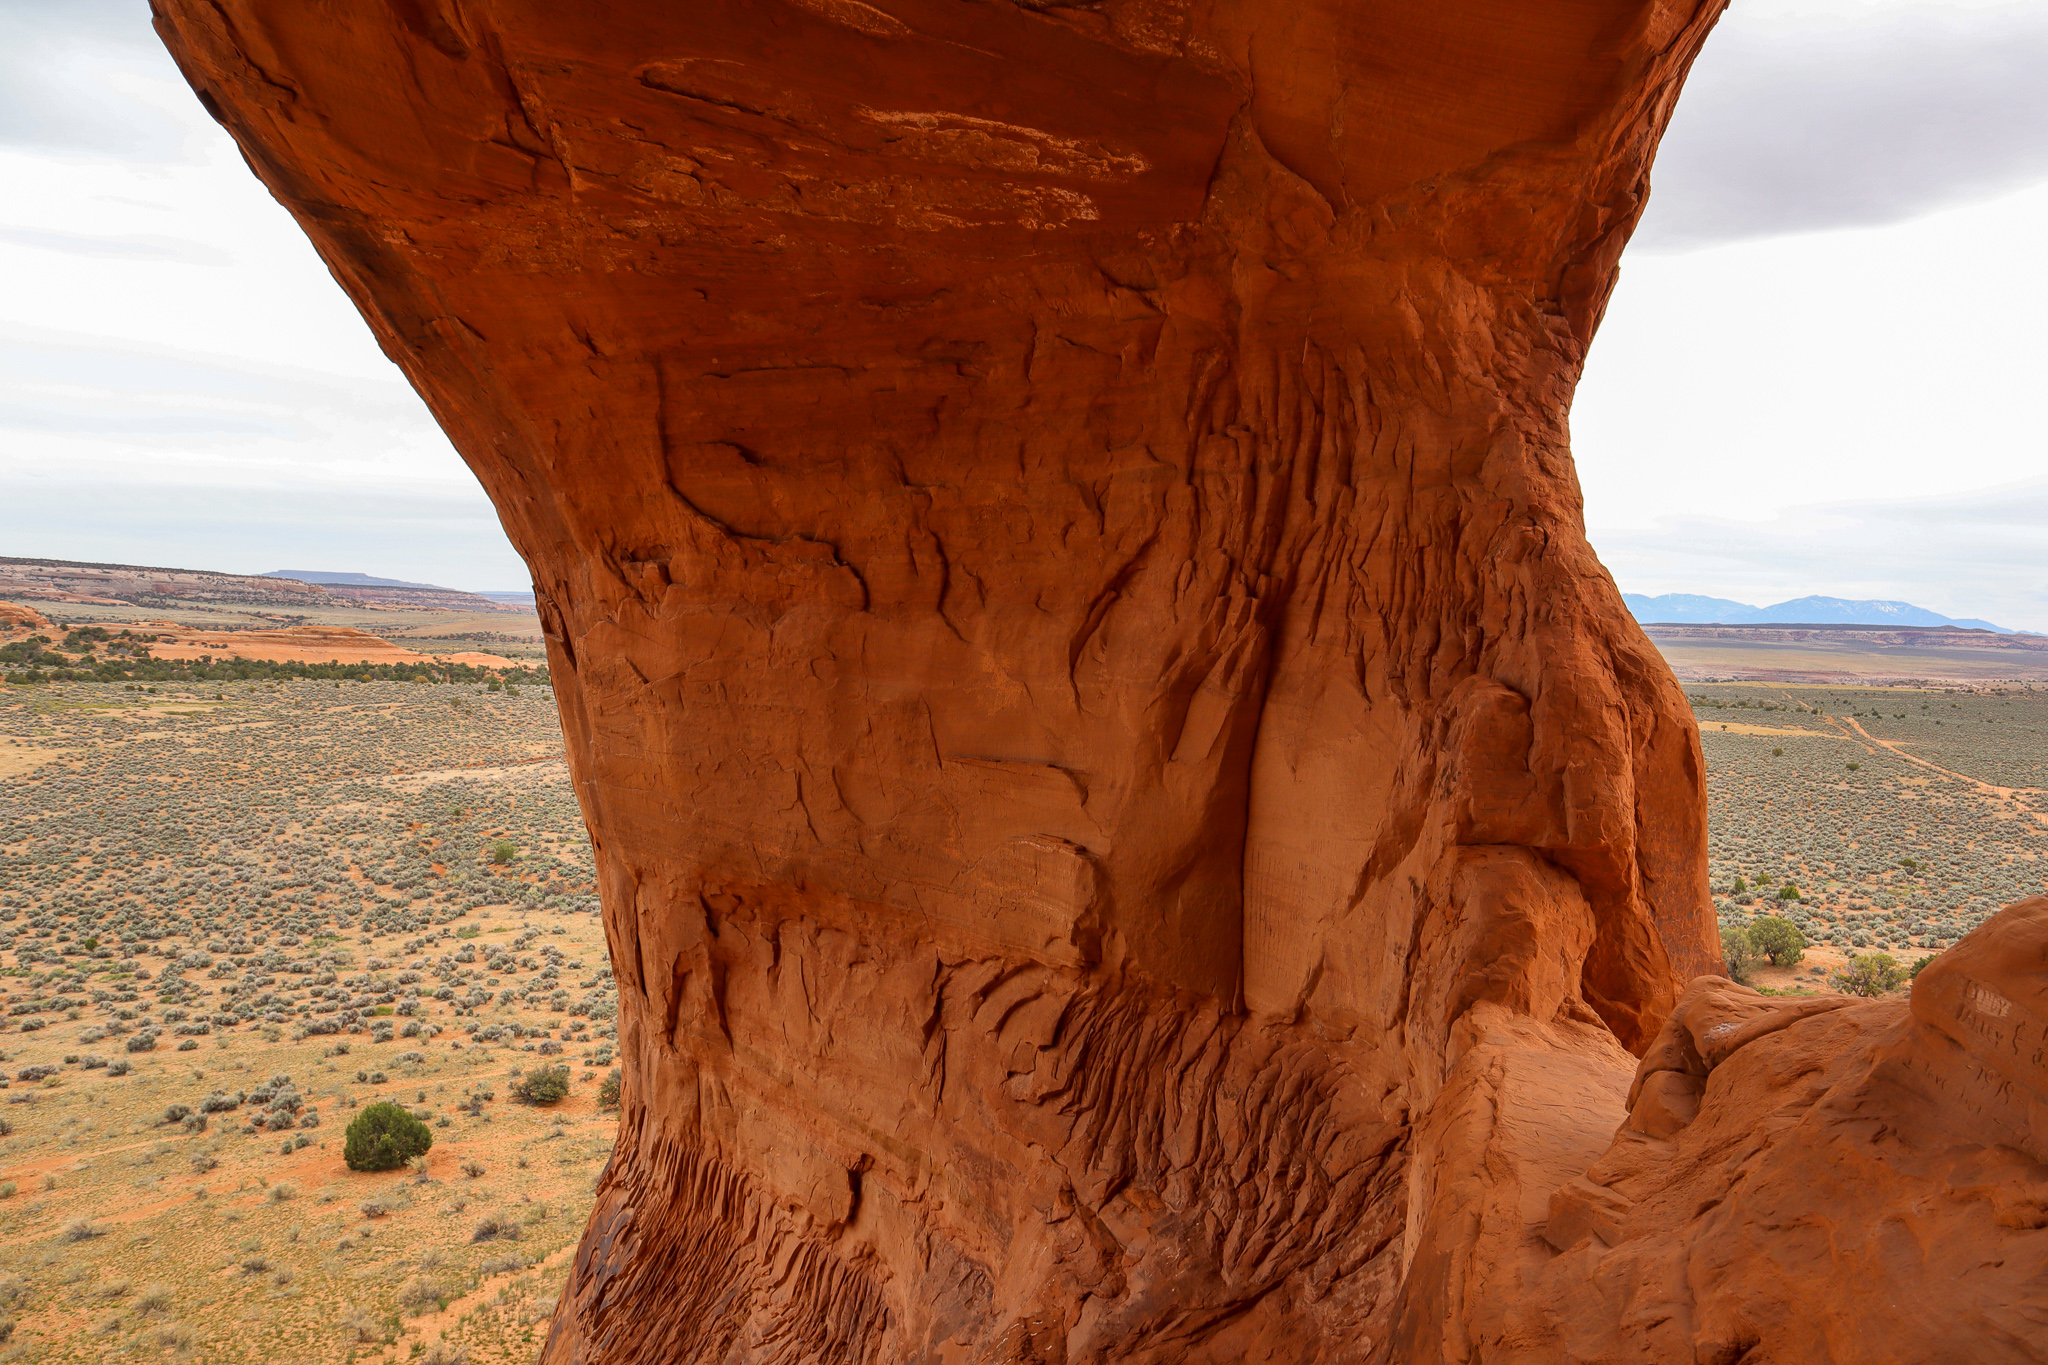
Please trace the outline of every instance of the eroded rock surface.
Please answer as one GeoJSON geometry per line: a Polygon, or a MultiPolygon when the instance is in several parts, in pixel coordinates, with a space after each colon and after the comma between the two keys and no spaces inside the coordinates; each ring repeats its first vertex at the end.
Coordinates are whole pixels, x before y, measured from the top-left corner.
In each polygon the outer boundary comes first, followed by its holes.
{"type": "Polygon", "coordinates": [[[1677,1361],[2036,1362],[2048,1357],[2048,901],[2048,897],[2010,906],[1919,973],[1909,1003],[1826,997],[1786,1004],[1713,977],[1692,984],[1639,1068],[1628,1117],[1607,1153],[1553,1196],[1544,1235],[1563,1254],[1530,1272],[1503,1339],[1535,1345],[1537,1358],[1620,1363],[1677,1361]]]}
{"type": "MultiPolygon", "coordinates": [[[[551,1362],[1552,1360],[1614,1349],[1629,1291],[1559,1281],[1656,1200],[1609,1170],[1637,1050],[1656,1044],[1685,982],[1712,968],[1700,751],[1688,711],[1583,540],[1564,417],[1664,120],[1715,6],[1638,0],[1239,3],[1174,0],[706,0],[677,6],[572,0],[157,0],[160,28],[193,83],[308,233],[477,472],[534,572],[622,989],[623,1133],[545,1353],[551,1362]]],[[[1635,1114],[1681,1144],[1715,1112],[1717,1077],[1682,1056],[1638,1087],[1635,1114]]],[[[1779,1033],[1845,1028],[1868,1012],[1840,1009],[1779,1033]]]]}

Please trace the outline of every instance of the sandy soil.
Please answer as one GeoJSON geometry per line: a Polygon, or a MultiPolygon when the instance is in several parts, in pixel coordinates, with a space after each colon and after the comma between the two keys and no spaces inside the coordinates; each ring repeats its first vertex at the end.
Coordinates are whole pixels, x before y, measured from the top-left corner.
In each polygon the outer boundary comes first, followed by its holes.
{"type": "Polygon", "coordinates": [[[138,627],[105,623],[109,629],[145,629],[162,637],[149,647],[152,656],[167,660],[227,659],[235,657],[276,662],[333,663],[415,663],[433,659],[496,668],[511,666],[512,659],[476,651],[433,656],[422,654],[367,632],[340,626],[298,626],[274,630],[216,631],[196,630],[169,622],[147,622],[138,627]]]}
{"type": "Polygon", "coordinates": [[[2017,653],[2009,650],[1956,648],[1864,649],[1829,643],[1794,643],[1656,639],[1652,640],[1681,681],[1694,682],[1720,679],[1867,686],[1889,682],[1950,681],[1976,684],[2048,679],[2048,655],[2017,653]]]}

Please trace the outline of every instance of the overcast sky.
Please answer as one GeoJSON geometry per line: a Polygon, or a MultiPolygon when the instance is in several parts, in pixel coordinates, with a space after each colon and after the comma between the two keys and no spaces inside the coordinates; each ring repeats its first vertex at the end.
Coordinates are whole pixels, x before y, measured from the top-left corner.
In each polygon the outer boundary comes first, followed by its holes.
{"type": "MultiPolygon", "coordinates": [[[[2048,631],[2048,441],[2035,411],[2048,369],[2048,266],[2048,4],[2028,0],[1736,0],[1698,64],[1658,161],[1650,210],[1629,256],[1572,417],[1590,533],[1624,589],[1710,593],[1760,604],[1811,593],[1904,599],[1948,613],[2048,631]]],[[[145,0],[0,0],[0,544],[0,553],[235,570],[336,569],[488,590],[526,582],[484,496],[297,232],[202,113],[149,30],[145,0]]]]}

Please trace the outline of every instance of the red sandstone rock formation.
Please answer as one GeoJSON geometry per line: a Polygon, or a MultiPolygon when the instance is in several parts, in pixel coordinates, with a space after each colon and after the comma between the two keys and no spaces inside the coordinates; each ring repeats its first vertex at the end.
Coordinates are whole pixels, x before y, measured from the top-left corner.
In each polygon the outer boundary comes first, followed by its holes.
{"type": "Polygon", "coordinates": [[[0,634],[21,631],[53,632],[57,629],[50,621],[34,608],[0,600],[0,634]]]}
{"type": "Polygon", "coordinates": [[[1907,1003],[1826,997],[1786,1004],[1713,977],[1693,983],[1638,1070],[1627,1118],[1604,1157],[1552,1195],[1544,1236],[1561,1254],[1524,1277],[1520,1304],[1494,1318],[1525,1359],[1613,1362],[1856,1362],[1861,1365],[2036,1361],[2048,1358],[2048,976],[2048,897],[2012,905],[1920,972],[1907,1003]]]}
{"type": "Polygon", "coordinates": [[[511,658],[475,651],[434,655],[422,654],[368,632],[340,626],[301,626],[267,630],[209,632],[166,621],[137,623],[104,623],[111,630],[142,629],[150,640],[147,652],[153,658],[175,661],[246,659],[278,662],[399,664],[403,663],[444,662],[496,669],[517,667],[511,658]]]}
{"type": "Polygon", "coordinates": [[[1685,1303],[1737,1302],[1749,1281],[1672,1278],[1701,1215],[1632,1146],[1601,1156],[1628,1110],[1631,1047],[1682,1057],[1644,1081],[1676,1145],[1720,1132],[1718,1087],[1662,1029],[1685,983],[1712,967],[1699,750],[1687,709],[1584,542],[1563,423],[1573,383],[1643,195],[1650,151],[1715,7],[1687,1],[704,0],[688,5],[560,0],[157,0],[160,27],[192,82],[307,232],[477,471],[534,571],[622,986],[623,1130],[545,1355],[550,1361],[961,1362],[1690,1359],[1685,1303]]]}

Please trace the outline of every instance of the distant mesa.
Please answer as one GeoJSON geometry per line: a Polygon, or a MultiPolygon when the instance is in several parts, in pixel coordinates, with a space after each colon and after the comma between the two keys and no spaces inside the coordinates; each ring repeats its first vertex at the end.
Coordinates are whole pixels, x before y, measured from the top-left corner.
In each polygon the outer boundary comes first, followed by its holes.
{"type": "Polygon", "coordinates": [[[260,575],[240,575],[201,570],[0,556],[0,599],[77,605],[167,607],[177,602],[282,608],[295,614],[327,607],[492,613],[526,613],[534,610],[531,594],[480,594],[353,573],[282,571],[260,575]]]}
{"type": "Polygon", "coordinates": [[[323,589],[338,599],[373,608],[409,610],[532,611],[534,607],[531,590],[523,594],[475,593],[429,584],[383,578],[357,572],[278,570],[260,576],[264,578],[300,582],[323,589]]]}
{"type": "Polygon", "coordinates": [[[262,577],[290,579],[323,586],[342,585],[376,587],[417,588],[438,591],[460,591],[427,584],[377,577],[357,572],[308,571],[303,570],[279,570],[266,573],[262,577]]]}
{"type": "Polygon", "coordinates": [[[1760,608],[1728,599],[1681,593],[1654,595],[1623,593],[1624,601],[1637,620],[1645,624],[1765,624],[1935,628],[1943,626],[2008,634],[2020,633],[1981,619],[1952,618],[1902,601],[1852,600],[1823,596],[1807,596],[1760,608]]]}
{"type": "Polygon", "coordinates": [[[177,602],[271,607],[300,612],[333,604],[323,588],[296,581],[189,569],[29,558],[0,557],[0,597],[7,600],[105,606],[164,606],[177,602]]]}

